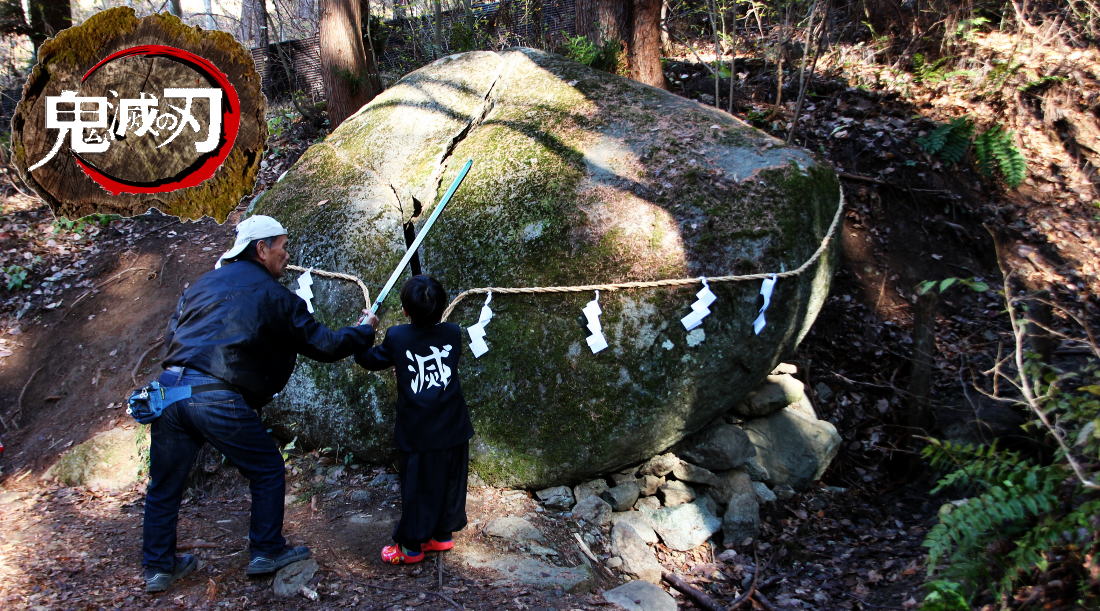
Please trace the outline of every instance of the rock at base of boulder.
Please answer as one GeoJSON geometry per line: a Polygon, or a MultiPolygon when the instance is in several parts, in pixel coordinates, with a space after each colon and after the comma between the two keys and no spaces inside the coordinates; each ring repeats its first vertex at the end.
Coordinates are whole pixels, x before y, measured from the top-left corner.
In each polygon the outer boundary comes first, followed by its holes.
{"type": "Polygon", "coordinates": [[[602,526],[609,523],[612,511],[612,507],[606,502],[598,496],[588,496],[577,503],[573,510],[574,517],[595,526],[602,526]]]}
{"type": "Polygon", "coordinates": [[[507,516],[494,519],[485,527],[485,534],[517,543],[523,543],[531,541],[543,542],[546,538],[541,531],[525,519],[513,516],[507,516]]]}
{"type": "Polygon", "coordinates": [[[736,468],[744,464],[747,459],[755,454],[752,443],[740,427],[720,422],[717,426],[709,426],[680,442],[676,448],[676,453],[686,461],[712,471],[721,471],[736,468]]]}
{"type": "Polygon", "coordinates": [[[704,497],[694,502],[674,507],[667,507],[649,513],[649,519],[654,529],[667,546],[678,551],[687,551],[701,544],[721,529],[723,520],[716,516],[717,506],[708,498],[704,497]]]}
{"type": "Polygon", "coordinates": [[[745,431],[756,449],[760,464],[768,471],[770,484],[774,487],[787,484],[796,490],[802,490],[821,477],[838,450],[841,439],[832,423],[808,416],[804,409],[791,406],[768,417],[750,421],[744,424],[745,431]]]}
{"type": "Polygon", "coordinates": [[[659,477],[664,477],[673,470],[680,460],[675,454],[669,453],[665,453],[651,458],[639,468],[638,474],[643,476],[648,475],[659,477]]]}
{"type": "Polygon", "coordinates": [[[659,540],[649,521],[647,514],[642,511],[625,511],[613,513],[611,519],[613,525],[623,522],[629,523],[641,537],[643,541],[649,544],[655,543],[659,540]]]}
{"type": "Polygon", "coordinates": [[[540,490],[535,493],[545,506],[552,509],[567,510],[571,508],[575,502],[573,491],[568,486],[557,486],[540,490]]]}
{"type": "Polygon", "coordinates": [[[600,495],[603,499],[611,505],[614,511],[627,511],[632,507],[639,497],[640,489],[636,480],[631,480],[611,488],[600,495]]]}
{"type": "Polygon", "coordinates": [[[576,503],[584,499],[591,496],[598,496],[610,488],[603,479],[595,479],[578,485],[573,488],[573,493],[576,503]]]}
{"type": "Polygon", "coordinates": [[[737,493],[730,497],[727,508],[722,520],[722,529],[726,545],[740,545],[747,539],[755,537],[759,528],[759,505],[754,491],[747,493],[737,493]]]}
{"type": "Polygon", "coordinates": [[[653,496],[665,481],[663,478],[652,475],[646,475],[638,480],[640,487],[640,495],[645,496],[653,496]]]}
{"type": "Polygon", "coordinates": [[[711,497],[715,499],[719,505],[724,506],[728,504],[730,498],[736,494],[753,493],[752,481],[749,475],[744,471],[740,469],[737,469],[725,472],[718,476],[720,484],[709,491],[711,497]]]}
{"type": "Polygon", "coordinates": [[[659,488],[659,492],[665,506],[670,507],[681,505],[693,501],[696,497],[695,492],[686,484],[680,481],[673,480],[667,482],[659,488]]]}
{"type": "Polygon", "coordinates": [[[719,484],[717,476],[712,472],[706,469],[681,460],[681,462],[673,469],[672,473],[676,479],[686,482],[702,484],[708,486],[715,486],[719,484]]]}
{"type": "Polygon", "coordinates": [[[640,579],[656,584],[660,583],[663,569],[652,551],[630,522],[620,521],[613,526],[611,534],[611,552],[621,558],[623,571],[640,579]]]}
{"type": "Polygon", "coordinates": [[[651,583],[639,580],[627,583],[611,590],[604,592],[603,597],[609,602],[619,606],[628,611],[676,611],[678,605],[673,598],[660,587],[651,583]]]}
{"type": "Polygon", "coordinates": [[[764,503],[775,502],[777,499],[777,495],[762,482],[753,482],[752,485],[757,497],[759,503],[764,503]]]}
{"type": "Polygon", "coordinates": [[[786,374],[777,375],[773,374],[767,377],[767,381],[744,401],[738,404],[733,410],[735,414],[747,419],[765,417],[781,410],[789,405],[796,403],[805,398],[805,390],[802,382],[786,374]]]}
{"type": "Polygon", "coordinates": [[[288,597],[293,596],[309,583],[318,570],[318,563],[311,558],[306,560],[292,563],[279,570],[275,575],[273,581],[273,590],[275,595],[279,597],[288,597]]]}

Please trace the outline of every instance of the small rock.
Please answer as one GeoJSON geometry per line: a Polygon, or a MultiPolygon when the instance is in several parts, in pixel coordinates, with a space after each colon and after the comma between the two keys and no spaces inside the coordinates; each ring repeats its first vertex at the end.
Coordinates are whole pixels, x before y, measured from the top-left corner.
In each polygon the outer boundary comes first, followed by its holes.
{"type": "Polygon", "coordinates": [[[468,480],[467,483],[469,488],[482,488],[487,486],[483,479],[476,473],[470,472],[468,476],[468,480]]]}
{"type": "Polygon", "coordinates": [[[628,611],[676,611],[678,605],[673,598],[659,586],[645,581],[639,580],[630,582],[603,593],[604,599],[628,611]]]}
{"type": "Polygon", "coordinates": [[[314,559],[310,558],[302,561],[295,562],[285,566],[276,573],[273,580],[273,590],[275,595],[279,597],[288,597],[296,595],[314,576],[318,568],[318,563],[314,559]]]}
{"type": "Polygon", "coordinates": [[[694,500],[696,496],[693,490],[686,484],[682,482],[673,480],[667,482],[659,488],[659,494],[663,500],[663,504],[667,507],[672,507],[685,504],[694,500]]]}
{"type": "Polygon", "coordinates": [[[754,455],[756,451],[745,432],[739,426],[723,423],[708,427],[677,444],[677,454],[689,462],[713,471],[722,471],[742,466],[748,458],[754,455]]]}
{"type": "Polygon", "coordinates": [[[617,556],[613,556],[605,561],[605,565],[610,568],[615,569],[621,567],[623,564],[623,559],[617,556]]]}
{"type": "Polygon", "coordinates": [[[351,492],[349,496],[349,500],[354,503],[366,503],[370,501],[371,496],[369,492],[365,490],[361,489],[356,489],[351,492]]]}
{"type": "Polygon", "coordinates": [[[598,496],[587,496],[578,502],[573,509],[573,516],[592,525],[599,526],[605,525],[609,523],[612,510],[611,506],[598,496]]]}
{"type": "Polygon", "coordinates": [[[660,583],[663,569],[646,543],[629,522],[621,521],[613,526],[611,534],[611,552],[623,559],[622,569],[626,573],[656,584],[660,583]]]}
{"type": "Polygon", "coordinates": [[[661,506],[661,501],[655,496],[646,496],[638,499],[634,506],[634,510],[640,511],[653,510],[658,510],[661,506]]]}
{"type": "Polygon", "coordinates": [[[360,514],[353,514],[349,519],[349,523],[358,525],[369,524],[376,522],[376,521],[371,515],[367,514],[360,514]]]}
{"type": "Polygon", "coordinates": [[[680,460],[675,454],[667,453],[652,458],[641,466],[638,471],[639,475],[651,475],[659,477],[663,477],[673,470],[680,460]]]}
{"type": "Polygon", "coordinates": [[[764,417],[781,410],[789,404],[786,394],[782,386],[772,383],[766,383],[753,392],[743,401],[736,405],[732,411],[738,416],[744,419],[750,419],[764,417]]]}
{"type": "Polygon", "coordinates": [[[761,464],[758,456],[753,456],[748,459],[743,467],[753,481],[768,481],[770,477],[768,470],[761,464]]]}
{"type": "Polygon", "coordinates": [[[709,486],[715,486],[719,485],[719,479],[711,471],[684,461],[681,461],[672,471],[673,476],[682,481],[701,484],[709,486]]]}
{"type": "Polygon", "coordinates": [[[637,481],[636,470],[635,468],[625,470],[610,474],[610,478],[613,486],[620,485],[624,483],[637,481]]]}
{"type": "Polygon", "coordinates": [[[703,543],[722,528],[722,519],[715,515],[717,507],[709,498],[703,497],[694,502],[674,507],[667,507],[648,513],[654,529],[664,543],[669,547],[678,551],[687,551],[703,543]]]}
{"type": "Polygon", "coordinates": [[[760,458],[760,463],[766,467],[770,477],[767,481],[773,485],[786,484],[797,490],[806,488],[820,477],[838,451],[841,439],[834,425],[806,413],[804,407],[792,405],[768,417],[751,420],[744,425],[745,431],[760,458]]]}
{"type": "MultiPolygon", "coordinates": [[[[612,513],[611,520],[613,526],[621,522],[625,522],[630,524],[646,543],[650,544],[658,542],[658,538],[650,523],[649,519],[644,511],[625,511],[612,513]]],[[[658,506],[652,509],[660,509],[658,506]]]]}
{"type": "Polygon", "coordinates": [[[327,474],[325,479],[326,483],[330,484],[334,484],[344,475],[345,471],[345,467],[341,465],[340,466],[336,466],[330,469],[327,474]]]}
{"type": "Polygon", "coordinates": [[[817,420],[817,415],[809,398],[804,396],[802,399],[788,406],[788,408],[800,413],[810,419],[817,420]]]}
{"type": "Polygon", "coordinates": [[[614,511],[627,511],[632,507],[639,497],[639,486],[636,480],[631,480],[611,488],[600,495],[600,497],[609,503],[614,511]]]}
{"type": "Polygon", "coordinates": [[[547,507],[554,509],[567,510],[572,507],[575,501],[573,492],[568,486],[557,486],[537,491],[535,494],[547,507]]]}
{"type": "Polygon", "coordinates": [[[790,485],[782,484],[774,487],[774,493],[778,500],[785,501],[795,496],[795,491],[790,485]]]}
{"type": "Polygon", "coordinates": [[[512,516],[507,516],[493,519],[485,528],[485,533],[489,535],[518,543],[533,541],[544,542],[546,537],[533,525],[523,518],[512,516]]]}
{"type": "Polygon", "coordinates": [[[375,476],[369,483],[370,486],[380,486],[385,487],[394,484],[400,484],[400,477],[396,474],[381,473],[375,476]]]}
{"type": "Polygon", "coordinates": [[[770,375],[779,375],[784,374],[793,375],[797,374],[798,369],[796,365],[785,363],[779,363],[771,373],[770,375]]]}
{"type": "Polygon", "coordinates": [[[578,502],[589,496],[597,496],[610,488],[603,479],[596,479],[577,485],[573,490],[575,501],[578,502]]]}
{"type": "Polygon", "coordinates": [[[751,478],[746,471],[739,469],[735,469],[723,473],[719,476],[720,484],[713,489],[713,497],[721,505],[727,505],[730,498],[736,494],[754,494],[751,478]]]}
{"type": "Polygon", "coordinates": [[[776,502],[777,498],[776,494],[767,487],[767,485],[762,482],[753,482],[752,486],[757,498],[760,503],[776,502]]]}
{"type": "Polygon", "coordinates": [[[736,562],[738,555],[738,551],[731,549],[727,549],[720,553],[717,557],[717,559],[723,562],[727,563],[731,563],[736,562]]]}
{"type": "Polygon", "coordinates": [[[755,493],[736,493],[729,499],[726,511],[722,520],[722,529],[726,545],[739,545],[756,536],[759,526],[759,507],[755,493]]]}
{"type": "Polygon", "coordinates": [[[828,386],[821,382],[814,385],[814,390],[817,396],[817,399],[823,402],[827,402],[833,397],[833,391],[828,386]]]}
{"type": "Polygon", "coordinates": [[[663,478],[652,475],[646,475],[638,480],[640,484],[640,495],[645,496],[653,496],[665,481],[663,478]]]}

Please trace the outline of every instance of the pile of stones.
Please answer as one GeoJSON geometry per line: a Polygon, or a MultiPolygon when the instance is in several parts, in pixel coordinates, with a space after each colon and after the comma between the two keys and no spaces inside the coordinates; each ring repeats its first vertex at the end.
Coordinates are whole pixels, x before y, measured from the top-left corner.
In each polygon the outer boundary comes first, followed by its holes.
{"type": "Polygon", "coordinates": [[[575,486],[556,486],[535,492],[545,512],[559,512],[590,527],[588,541],[608,544],[605,565],[621,572],[625,577],[659,584],[663,570],[651,546],[659,541],[672,550],[688,551],[712,538],[727,548],[749,543],[757,533],[761,504],[782,502],[819,479],[838,449],[840,439],[833,424],[818,419],[800,381],[793,377],[796,367],[782,363],[768,377],[766,383],[730,412],[667,451],[639,464],[575,486]],[[609,542],[603,540],[609,528],[609,542]]]}

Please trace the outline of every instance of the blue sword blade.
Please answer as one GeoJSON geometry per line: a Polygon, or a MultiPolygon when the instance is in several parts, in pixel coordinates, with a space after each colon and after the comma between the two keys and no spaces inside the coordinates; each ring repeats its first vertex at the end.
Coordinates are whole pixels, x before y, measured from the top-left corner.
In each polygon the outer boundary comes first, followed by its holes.
{"type": "Polygon", "coordinates": [[[423,226],[399,263],[377,296],[375,301],[370,310],[377,313],[378,309],[417,250],[419,246],[469,171],[472,166],[473,160],[469,158],[423,226]]]}

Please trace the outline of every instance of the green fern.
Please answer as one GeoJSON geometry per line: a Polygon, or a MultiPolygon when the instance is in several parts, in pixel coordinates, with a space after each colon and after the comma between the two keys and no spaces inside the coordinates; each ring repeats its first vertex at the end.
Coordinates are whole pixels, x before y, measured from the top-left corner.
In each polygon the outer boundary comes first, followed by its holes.
{"type": "Polygon", "coordinates": [[[1026,161],[1013,141],[1013,132],[1007,131],[998,123],[994,126],[978,135],[974,141],[974,147],[980,171],[988,178],[993,178],[998,171],[1008,186],[1014,188],[1018,186],[1026,178],[1027,168],[1026,161]]]}
{"type": "Polygon", "coordinates": [[[942,577],[967,585],[972,595],[977,584],[995,583],[995,593],[999,596],[1010,592],[1020,572],[1036,565],[1038,559],[1049,549],[1050,518],[1046,517],[1059,503],[1057,489],[1068,473],[1061,464],[1042,466],[1023,458],[1017,453],[998,449],[995,445],[979,446],[934,440],[922,452],[932,465],[941,468],[951,466],[951,471],[939,480],[933,492],[963,486],[972,490],[972,495],[941,511],[940,522],[930,530],[923,544],[928,550],[928,574],[941,573],[942,577]],[[1017,539],[1015,550],[1008,554],[990,555],[987,548],[993,544],[1017,539]]]}
{"type": "Polygon", "coordinates": [[[940,82],[946,80],[949,76],[948,70],[946,65],[953,57],[949,56],[942,57],[934,61],[929,62],[923,53],[917,53],[912,56],[913,74],[914,74],[913,81],[917,83],[925,82],[930,84],[940,82]]]}
{"type": "Polygon", "coordinates": [[[959,117],[946,124],[941,124],[924,136],[917,139],[917,144],[924,150],[930,154],[935,155],[949,163],[957,163],[962,160],[970,146],[971,139],[973,132],[973,124],[968,117],[959,117]]]}

